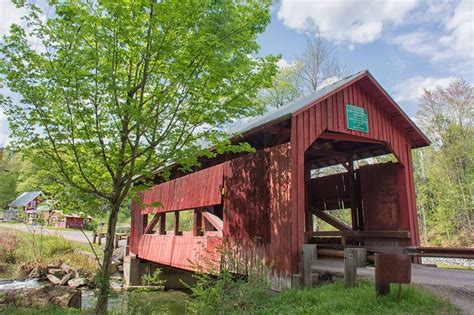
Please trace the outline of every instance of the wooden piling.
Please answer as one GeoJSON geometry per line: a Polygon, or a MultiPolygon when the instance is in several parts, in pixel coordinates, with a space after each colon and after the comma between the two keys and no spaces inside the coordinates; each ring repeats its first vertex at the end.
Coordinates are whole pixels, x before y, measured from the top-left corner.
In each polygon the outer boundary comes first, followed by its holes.
{"type": "Polygon", "coordinates": [[[356,283],[356,276],[357,272],[356,267],[356,260],[357,254],[356,249],[352,248],[347,248],[345,249],[344,250],[344,277],[345,287],[347,288],[351,288],[355,287],[356,283]]]}
{"type": "Polygon", "coordinates": [[[313,282],[312,269],[313,260],[317,257],[317,248],[315,244],[305,244],[303,245],[302,254],[302,278],[303,286],[306,287],[312,287],[313,282]]]}

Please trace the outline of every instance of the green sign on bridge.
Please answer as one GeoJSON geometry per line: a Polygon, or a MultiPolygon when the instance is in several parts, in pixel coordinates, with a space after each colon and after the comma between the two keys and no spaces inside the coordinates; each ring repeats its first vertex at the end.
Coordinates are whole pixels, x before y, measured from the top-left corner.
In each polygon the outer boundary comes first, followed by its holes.
{"type": "Polygon", "coordinates": [[[359,131],[363,132],[368,133],[368,119],[367,110],[363,108],[356,106],[348,104],[346,106],[346,114],[347,128],[351,130],[359,131]]]}

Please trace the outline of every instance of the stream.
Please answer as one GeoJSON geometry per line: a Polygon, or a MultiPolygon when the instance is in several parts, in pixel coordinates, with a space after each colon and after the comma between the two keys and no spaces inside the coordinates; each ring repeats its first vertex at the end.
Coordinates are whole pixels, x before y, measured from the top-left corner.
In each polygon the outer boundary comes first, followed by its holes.
{"type": "MultiPolygon", "coordinates": [[[[167,290],[167,291],[142,292],[128,291],[112,292],[109,298],[109,302],[108,309],[115,314],[128,314],[132,313],[151,314],[182,314],[186,313],[187,305],[187,301],[190,299],[188,294],[182,291],[167,290]]],[[[47,282],[36,279],[0,279],[0,290],[31,288],[37,288],[47,283],[47,282]]],[[[85,288],[82,292],[82,310],[90,310],[95,307],[96,299],[95,291],[85,288]]]]}

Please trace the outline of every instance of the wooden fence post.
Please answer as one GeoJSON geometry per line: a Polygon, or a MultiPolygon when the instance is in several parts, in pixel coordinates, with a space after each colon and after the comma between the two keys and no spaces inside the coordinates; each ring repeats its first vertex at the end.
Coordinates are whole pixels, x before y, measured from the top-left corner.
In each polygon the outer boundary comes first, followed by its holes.
{"type": "Polygon", "coordinates": [[[97,234],[95,231],[93,234],[93,242],[91,243],[95,244],[97,240],[97,234]]]}
{"type": "Polygon", "coordinates": [[[103,234],[99,233],[98,238],[98,245],[100,246],[102,243],[102,235],[103,234]]]}
{"type": "Polygon", "coordinates": [[[115,235],[114,240],[114,249],[118,248],[119,246],[118,247],[119,241],[119,237],[118,239],[117,235],[115,235]]]}
{"type": "Polygon", "coordinates": [[[312,287],[313,281],[312,267],[313,261],[316,257],[317,253],[317,248],[315,244],[304,244],[302,250],[302,278],[303,286],[306,287],[312,287]]]}
{"type": "Polygon", "coordinates": [[[347,248],[345,249],[344,250],[344,277],[345,287],[347,288],[351,288],[355,287],[356,281],[356,276],[357,272],[356,267],[356,262],[357,254],[356,249],[352,248],[347,248]]]}

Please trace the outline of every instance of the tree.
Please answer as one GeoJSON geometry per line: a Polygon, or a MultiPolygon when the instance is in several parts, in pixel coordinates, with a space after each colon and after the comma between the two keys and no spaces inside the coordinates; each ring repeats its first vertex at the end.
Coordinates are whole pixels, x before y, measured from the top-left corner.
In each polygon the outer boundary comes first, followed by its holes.
{"type": "Polygon", "coordinates": [[[301,71],[301,63],[296,63],[294,64],[280,69],[272,81],[272,86],[262,92],[261,99],[264,104],[275,108],[279,108],[293,101],[302,95],[302,86],[299,74],[301,71]]]}
{"type": "Polygon", "coordinates": [[[306,35],[306,45],[305,50],[302,55],[293,62],[290,66],[286,67],[280,68],[277,74],[274,78],[270,87],[262,91],[260,98],[265,105],[276,108],[281,107],[295,100],[300,97],[310,94],[323,87],[338,80],[346,74],[345,66],[340,62],[336,54],[335,49],[322,38],[318,32],[311,38],[306,35]]]}
{"type": "MultiPolygon", "coordinates": [[[[417,119],[423,129],[433,142],[433,146],[415,154],[415,164],[418,202],[421,211],[422,225],[425,229],[432,228],[447,244],[464,245],[470,245],[474,241],[472,222],[474,213],[474,88],[461,78],[452,83],[446,88],[438,87],[431,91],[426,89],[421,99],[420,109],[417,114],[417,119]]],[[[440,241],[436,235],[433,239],[440,241]]],[[[429,238],[427,232],[425,238],[429,238]]]]}
{"type": "Polygon", "coordinates": [[[211,156],[229,150],[249,150],[249,145],[231,145],[218,127],[240,118],[257,114],[259,107],[256,100],[258,90],[268,86],[276,68],[276,57],[252,58],[259,48],[256,39],[270,21],[269,9],[272,2],[254,0],[242,2],[205,0],[201,1],[119,1],[115,0],[93,1],[70,0],[50,3],[51,18],[44,19],[40,10],[32,4],[22,4],[29,10],[27,30],[14,24],[0,46],[3,58],[0,62],[0,71],[3,83],[21,96],[21,103],[16,103],[6,96],[2,97],[1,103],[7,115],[16,145],[23,150],[40,150],[39,159],[48,164],[50,173],[72,191],[76,191],[108,204],[108,217],[107,238],[100,275],[99,292],[96,312],[102,314],[106,312],[109,287],[110,265],[118,213],[124,201],[139,189],[135,186],[175,161],[185,169],[196,164],[200,155],[211,156]],[[39,47],[30,47],[31,38],[39,39],[39,47]],[[201,146],[204,141],[213,146],[213,152],[201,146]]]}
{"type": "Polygon", "coordinates": [[[303,85],[304,93],[305,94],[313,93],[330,80],[336,81],[346,74],[345,66],[339,61],[335,52],[335,48],[329,45],[321,36],[318,31],[312,38],[306,36],[306,49],[298,61],[301,65],[299,76],[303,85]]]}
{"type": "Polygon", "coordinates": [[[0,161],[0,173],[1,177],[0,184],[0,211],[5,208],[7,208],[9,203],[13,201],[17,197],[17,193],[16,191],[18,178],[21,167],[21,160],[20,156],[9,151],[4,151],[2,159],[0,161]]]}

